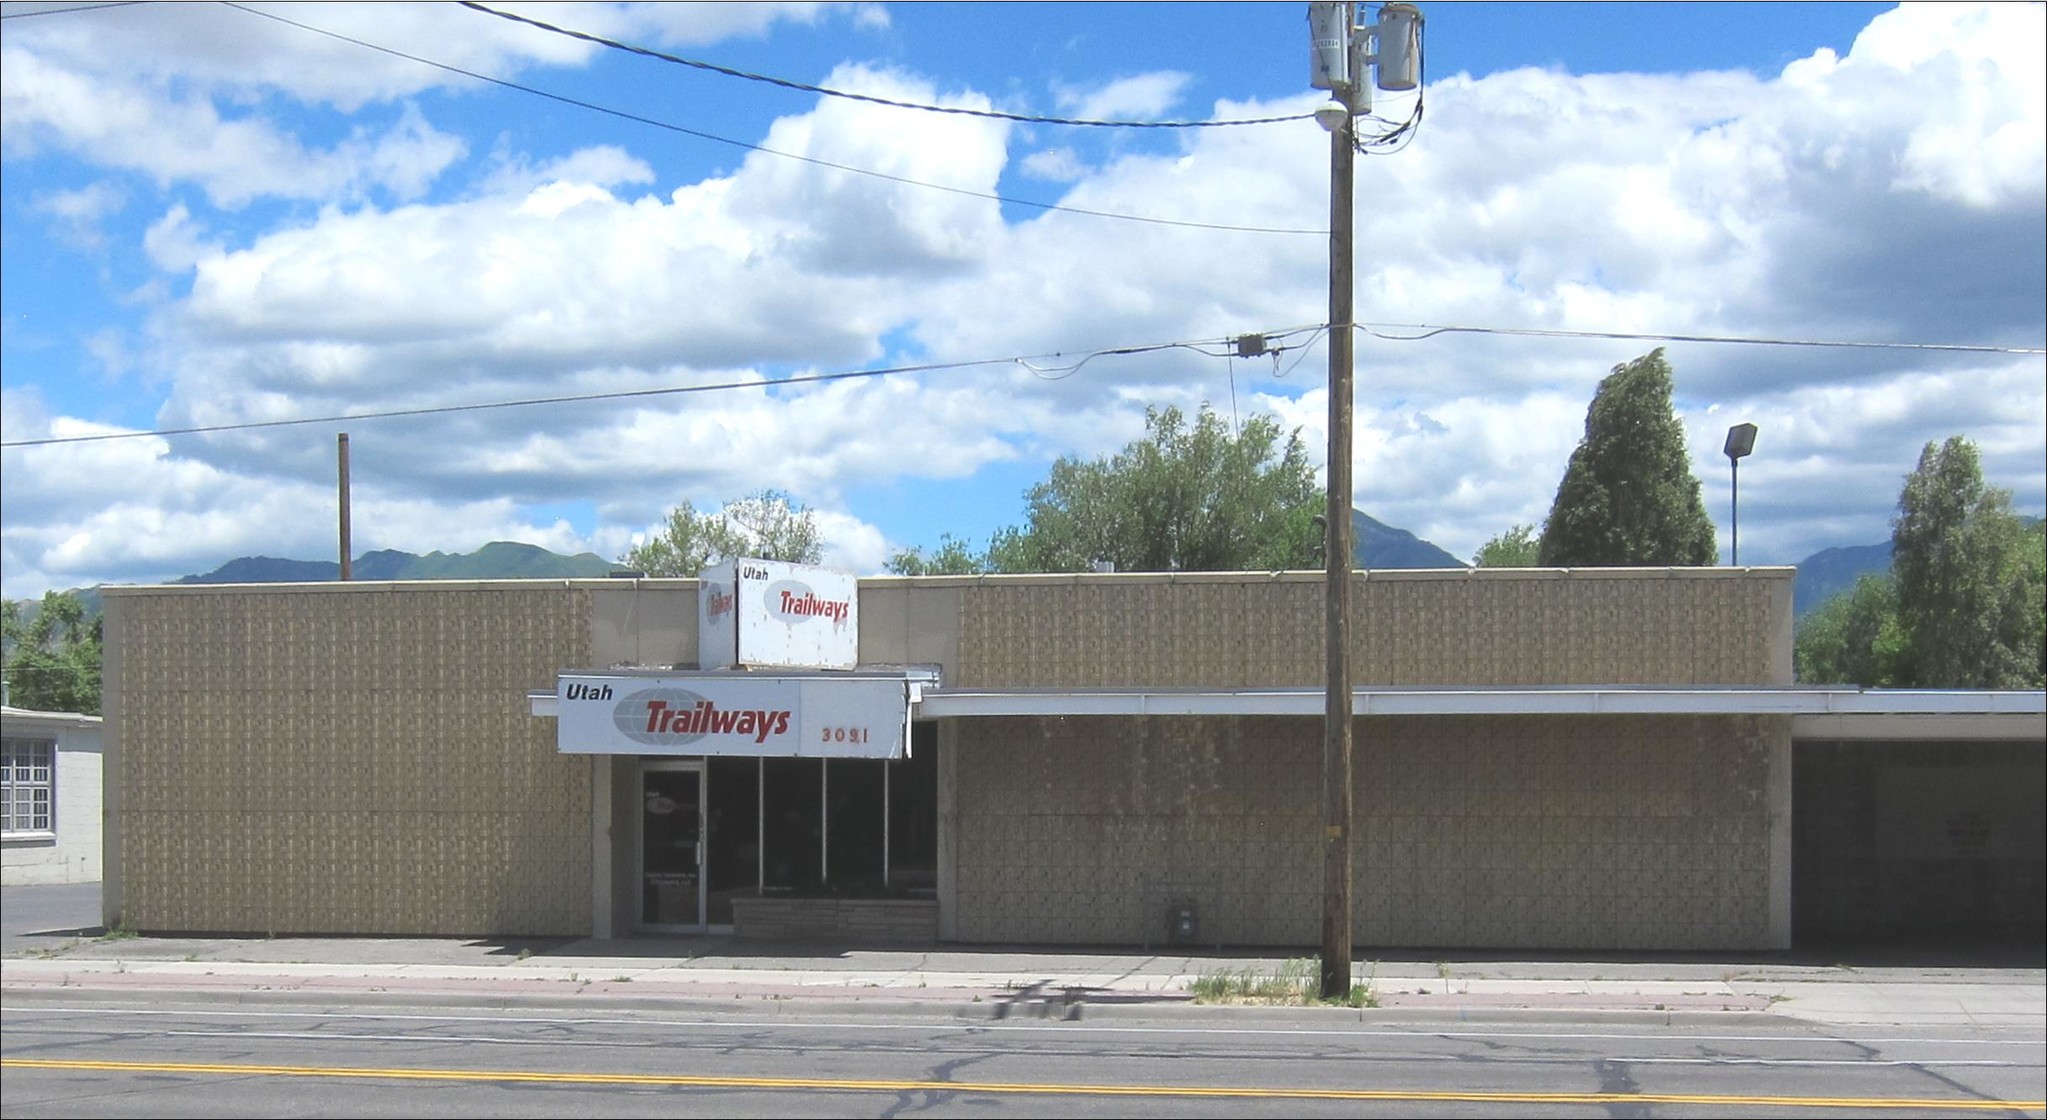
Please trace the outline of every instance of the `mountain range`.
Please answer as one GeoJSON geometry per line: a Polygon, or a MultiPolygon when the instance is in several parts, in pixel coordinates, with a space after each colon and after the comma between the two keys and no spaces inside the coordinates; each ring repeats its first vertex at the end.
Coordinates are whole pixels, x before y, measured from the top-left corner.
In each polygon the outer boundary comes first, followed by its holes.
{"type": "MultiPolygon", "coordinates": [[[[533,545],[511,542],[492,542],[467,555],[434,551],[423,556],[396,550],[369,551],[352,562],[351,577],[360,580],[507,579],[516,578],[602,578],[621,566],[590,552],[564,556],[533,545]]],[[[1862,575],[1884,573],[1890,566],[1891,544],[1886,543],[1825,549],[1800,562],[1794,588],[1794,611],[1799,617],[1837,593],[1850,589],[1862,575]]],[[[1458,568],[1467,564],[1432,542],[1353,510],[1354,553],[1358,566],[1382,569],[1458,568]]],[[[204,574],[184,576],[168,582],[179,584],[325,582],[339,579],[339,562],[294,560],[268,557],[240,557],[204,574]]],[[[98,611],[97,588],[78,591],[89,611],[98,611]]]]}
{"type": "MultiPolygon", "coordinates": [[[[351,563],[352,580],[404,580],[604,577],[619,566],[592,553],[562,555],[525,543],[493,542],[468,555],[432,552],[423,556],[396,550],[379,550],[365,553],[351,563]]],[[[339,561],[308,561],[260,557],[236,558],[209,573],[185,576],[169,582],[180,584],[319,582],[339,580],[339,561]]]]}

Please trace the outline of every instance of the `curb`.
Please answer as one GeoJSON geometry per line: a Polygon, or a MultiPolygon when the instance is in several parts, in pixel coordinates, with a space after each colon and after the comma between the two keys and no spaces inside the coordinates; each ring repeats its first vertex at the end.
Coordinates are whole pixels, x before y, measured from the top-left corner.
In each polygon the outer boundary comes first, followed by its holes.
{"type": "Polygon", "coordinates": [[[590,983],[572,992],[532,986],[533,979],[407,986],[404,990],[376,984],[308,986],[294,978],[279,977],[280,985],[252,984],[249,976],[229,984],[193,986],[161,975],[112,980],[133,974],[86,973],[0,983],[0,992],[10,1002],[49,1003],[80,992],[124,1002],[160,1003],[169,995],[186,1002],[232,1006],[334,1004],[375,1007],[443,1006],[508,1011],[521,1009],[655,1011],[724,1015],[867,1016],[877,1018],[936,1018],[971,1024],[1180,1020],[1299,1026],[1441,1025],[1474,1022],[1680,1024],[1784,1023],[1788,1017],[1751,1009],[1665,1008],[1570,1005],[1571,996],[1550,996],[1548,1006],[1461,1002],[1446,996],[1438,1006],[1346,1007],[1195,1003],[1189,996],[1115,996],[1099,1001],[1056,997],[1004,998],[1015,993],[985,993],[932,988],[909,998],[884,994],[887,989],[827,989],[851,994],[820,995],[815,991],[760,988],[713,996],[686,990],[626,992],[620,984],[590,983]]]}

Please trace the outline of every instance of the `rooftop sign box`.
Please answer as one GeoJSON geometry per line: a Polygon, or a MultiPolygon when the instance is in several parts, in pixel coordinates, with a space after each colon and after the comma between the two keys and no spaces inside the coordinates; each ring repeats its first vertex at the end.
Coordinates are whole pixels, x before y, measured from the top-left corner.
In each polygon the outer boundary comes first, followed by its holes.
{"type": "Polygon", "coordinates": [[[712,566],[699,575],[699,664],[703,669],[750,668],[854,669],[858,660],[857,581],[853,573],[809,565],[741,558],[712,566]]]}

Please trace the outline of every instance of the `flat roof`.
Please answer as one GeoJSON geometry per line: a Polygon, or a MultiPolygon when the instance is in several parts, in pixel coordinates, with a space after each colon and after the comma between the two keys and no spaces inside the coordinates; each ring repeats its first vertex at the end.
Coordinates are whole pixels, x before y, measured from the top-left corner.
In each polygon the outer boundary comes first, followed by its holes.
{"type": "MultiPolygon", "coordinates": [[[[2047,730],[2047,692],[1976,692],[1972,690],[1890,690],[1886,688],[1655,688],[1651,686],[1559,686],[1555,688],[1355,688],[1351,694],[1351,714],[1366,717],[1377,715],[1780,715],[1814,719],[1814,732],[1831,724],[1846,737],[1868,719],[1993,717],[1992,727],[2010,726],[1995,737],[2007,737],[2033,724],[2047,730]]],[[[1323,688],[926,688],[918,714],[931,719],[1097,715],[1101,717],[1201,717],[1205,715],[1264,715],[1268,717],[1319,717],[1327,701],[1323,688]]]]}
{"type": "Polygon", "coordinates": [[[0,719],[43,726],[96,727],[103,723],[102,716],[65,712],[53,712],[8,706],[0,706],[0,719]]]}

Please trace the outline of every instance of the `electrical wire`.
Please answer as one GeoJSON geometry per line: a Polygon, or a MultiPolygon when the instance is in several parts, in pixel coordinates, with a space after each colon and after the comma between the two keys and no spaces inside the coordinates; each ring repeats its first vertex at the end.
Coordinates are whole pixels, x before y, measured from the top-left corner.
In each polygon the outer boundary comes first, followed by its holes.
{"type": "Polygon", "coordinates": [[[1328,332],[1327,326],[1317,328],[1308,342],[1299,347],[1301,354],[1283,370],[1279,369],[1278,360],[1279,351],[1274,351],[1274,359],[1275,369],[1274,376],[1276,380],[1283,379],[1290,374],[1304,361],[1312,349],[1328,332]]]}
{"type": "MultiPolygon", "coordinates": [[[[1361,154],[1397,154],[1411,145],[1419,129],[1425,108],[1426,72],[1425,35],[1418,35],[1415,44],[1416,82],[1416,99],[1412,110],[1406,120],[1394,126],[1387,133],[1369,138],[1358,137],[1353,133],[1355,150],[1361,154]]],[[[1392,125],[1391,121],[1374,116],[1367,118],[1383,124],[1392,125]]]]}
{"type": "Polygon", "coordinates": [[[1421,341],[1444,334],[1472,334],[1550,338],[1674,342],[1822,348],[1838,348],[2027,355],[2047,355],[2047,349],[1968,344],[1793,339],[1636,332],[1580,331],[1553,329],[1414,324],[1357,323],[1356,328],[1374,337],[1389,341],[1421,341]],[[1418,331],[1423,333],[1406,335],[1385,334],[1389,330],[1418,331]]]}
{"type": "Polygon", "coordinates": [[[468,0],[461,0],[462,7],[567,37],[661,61],[805,93],[917,111],[968,116],[1021,123],[1076,127],[1142,129],[1192,129],[1274,124],[1312,119],[1312,113],[1257,118],[1202,121],[1146,121],[1063,118],[900,101],[768,76],[678,56],[563,27],[468,0]]]}
{"type": "MultiPolygon", "coordinates": [[[[1042,379],[1050,381],[1063,380],[1099,357],[1149,353],[1172,349],[1184,349],[1212,358],[1233,358],[1237,355],[1234,346],[1237,336],[1222,339],[1166,343],[1096,350],[1088,353],[1077,362],[1061,366],[1041,366],[1022,358],[1013,360],[1042,379]],[[1206,349],[1217,345],[1222,349],[1206,349]]],[[[1274,340],[1289,338],[1312,331],[1318,338],[1324,328],[1302,326],[1261,333],[1268,343],[1267,351],[1276,355],[1296,347],[1268,345],[1274,340]]],[[[1057,358],[1065,355],[1056,353],[1047,356],[1057,358]]],[[[1312,339],[1303,346],[1312,346],[1312,339]]]]}
{"type": "Polygon", "coordinates": [[[139,6],[145,0],[124,0],[124,2],[115,2],[91,4],[60,8],[45,9],[10,13],[0,13],[0,20],[16,19],[50,15],[75,13],[134,6],[139,6]]]}
{"type": "Polygon", "coordinates": [[[1043,211],[1180,228],[1249,233],[1327,236],[1327,229],[1251,226],[1160,218],[1047,203],[928,182],[771,148],[718,135],[532,87],[363,40],[229,0],[224,0],[223,6],[464,77],[582,109],[732,147],[879,180],[1043,211]]]}
{"type": "MultiPolygon", "coordinates": [[[[139,431],[127,431],[0,442],[0,448],[22,448],[153,437],[164,437],[462,413],[550,404],[554,405],[682,395],[740,389],[771,389],[790,385],[811,384],[903,374],[959,370],[991,366],[1020,365],[1043,377],[1046,370],[1060,373],[1049,380],[1060,380],[1100,356],[1141,354],[1172,349],[1188,349],[1211,356],[1223,356],[1200,348],[1230,341],[1225,339],[1160,343],[1099,349],[1066,368],[1036,366],[1025,356],[907,365],[751,380],[450,405],[381,410],[278,420],[250,421],[139,431]]],[[[1282,337],[1308,328],[1273,333],[1273,337],[1282,337]]],[[[1062,357],[1055,353],[1036,357],[1062,357]]]]}
{"type": "MultiPolygon", "coordinates": [[[[1178,349],[1218,358],[1234,357],[1235,336],[1224,338],[1095,349],[1068,365],[1041,365],[1026,356],[921,364],[719,383],[364,412],[300,418],[9,441],[0,442],[0,448],[21,448],[151,437],[163,437],[471,412],[549,404],[563,404],[680,395],[751,388],[760,389],[893,375],[1018,364],[1043,380],[1062,381],[1099,357],[1136,355],[1178,349]]],[[[1420,324],[1356,323],[1354,329],[1385,341],[1418,342],[1449,333],[1521,337],[1639,341],[2021,355],[2047,355],[2047,348],[1962,344],[1800,339],[1420,324]],[[1422,333],[1401,335],[1384,333],[1393,329],[1422,333]]],[[[1279,356],[1290,349],[1303,351],[1285,370],[1275,369],[1274,379],[1286,378],[1328,330],[1327,326],[1289,328],[1265,333],[1266,339],[1286,339],[1310,331],[1312,335],[1304,344],[1269,346],[1277,367],[1279,356]]],[[[1039,357],[1061,359],[1065,353],[1057,352],[1039,357]]]]}
{"type": "Polygon", "coordinates": [[[1010,363],[1018,358],[901,366],[875,369],[694,385],[453,405],[384,410],[282,420],[250,421],[190,427],[0,442],[4,448],[45,446],[148,437],[162,437],[346,422],[448,414],[550,404],[563,404],[687,394],[750,388],[764,389],[797,384],[814,383],[1010,363]]]}
{"type": "Polygon", "coordinates": [[[89,678],[97,678],[101,672],[86,667],[61,665],[25,665],[17,664],[0,668],[0,676],[18,678],[24,674],[61,674],[74,677],[89,678]]]}

